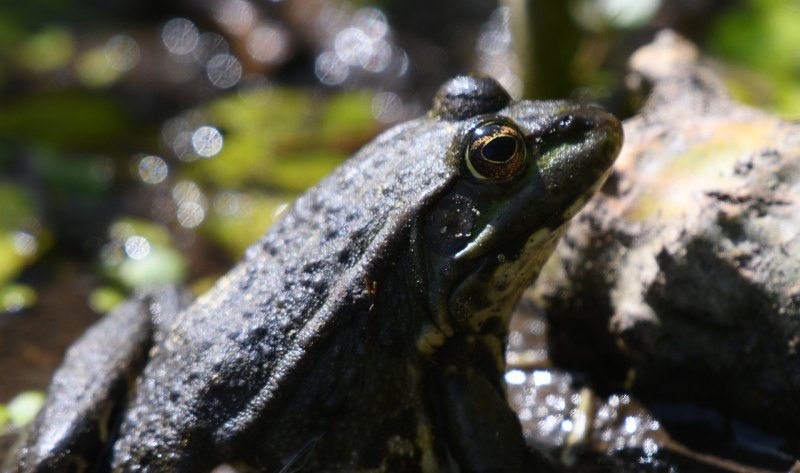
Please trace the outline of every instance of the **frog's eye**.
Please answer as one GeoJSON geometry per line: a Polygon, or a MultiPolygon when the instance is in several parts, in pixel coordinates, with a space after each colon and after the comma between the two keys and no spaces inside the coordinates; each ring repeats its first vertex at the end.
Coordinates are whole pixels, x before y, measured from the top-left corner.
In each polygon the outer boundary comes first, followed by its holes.
{"type": "Polygon", "coordinates": [[[465,152],[465,159],[467,167],[473,176],[479,179],[506,180],[514,177],[524,168],[526,159],[526,147],[523,135],[519,129],[511,123],[496,121],[479,123],[470,133],[465,152]]]}

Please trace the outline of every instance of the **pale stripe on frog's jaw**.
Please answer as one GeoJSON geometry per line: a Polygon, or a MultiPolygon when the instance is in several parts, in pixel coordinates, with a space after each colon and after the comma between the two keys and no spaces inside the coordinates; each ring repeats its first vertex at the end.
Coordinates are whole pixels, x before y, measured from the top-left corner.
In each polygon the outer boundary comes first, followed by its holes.
{"type": "Polygon", "coordinates": [[[487,248],[496,237],[497,233],[495,226],[490,223],[486,225],[486,226],[480,234],[455,255],[455,260],[472,259],[479,255],[482,248],[487,248]]]}

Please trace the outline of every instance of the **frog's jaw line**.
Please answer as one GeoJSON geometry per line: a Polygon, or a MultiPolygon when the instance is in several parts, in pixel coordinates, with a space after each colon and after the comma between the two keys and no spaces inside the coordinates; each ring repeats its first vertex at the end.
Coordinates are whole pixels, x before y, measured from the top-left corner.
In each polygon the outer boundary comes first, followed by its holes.
{"type": "Polygon", "coordinates": [[[497,232],[496,228],[491,224],[487,224],[481,233],[454,256],[456,262],[467,259],[473,259],[481,254],[483,249],[493,246],[492,243],[495,239],[497,232]]]}
{"type": "Polygon", "coordinates": [[[579,212],[580,212],[585,205],[592,197],[604,184],[612,171],[610,167],[593,185],[577,198],[571,206],[564,211],[564,220],[568,221],[574,217],[579,212]]]}

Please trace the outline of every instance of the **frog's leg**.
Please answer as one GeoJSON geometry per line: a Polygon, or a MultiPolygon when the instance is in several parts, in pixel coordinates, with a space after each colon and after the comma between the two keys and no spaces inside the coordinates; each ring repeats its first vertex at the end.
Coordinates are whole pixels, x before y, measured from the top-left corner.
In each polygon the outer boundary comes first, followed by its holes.
{"type": "Polygon", "coordinates": [[[143,367],[155,333],[189,303],[189,297],[174,288],[144,291],[123,303],[101,319],[70,347],[50,386],[47,400],[4,472],[18,472],[100,471],[107,469],[108,455],[136,378],[143,367]]]}
{"type": "Polygon", "coordinates": [[[525,444],[519,420],[506,401],[497,362],[488,349],[481,348],[481,343],[460,342],[451,340],[450,346],[445,349],[444,356],[440,357],[440,387],[439,394],[440,416],[446,434],[448,448],[462,472],[543,472],[552,470],[543,459],[537,459],[525,444]]]}

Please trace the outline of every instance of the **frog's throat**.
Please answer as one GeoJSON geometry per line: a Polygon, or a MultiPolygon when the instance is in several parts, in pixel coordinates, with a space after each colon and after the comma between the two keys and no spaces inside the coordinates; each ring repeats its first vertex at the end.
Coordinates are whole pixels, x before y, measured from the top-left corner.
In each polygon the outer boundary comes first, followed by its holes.
{"type": "MultiPolygon", "coordinates": [[[[512,311],[525,288],[535,280],[567,226],[563,224],[555,228],[543,227],[531,234],[511,239],[502,247],[509,252],[491,250],[480,255],[472,263],[476,269],[465,273],[451,287],[451,291],[432,326],[428,326],[421,332],[417,342],[418,350],[430,356],[452,336],[458,334],[503,339],[512,311]]],[[[498,356],[498,363],[502,365],[502,356],[498,356]]]]}
{"type": "MultiPolygon", "coordinates": [[[[476,237],[450,259],[449,267],[453,272],[437,284],[429,281],[428,287],[437,287],[429,296],[431,312],[431,325],[423,328],[417,341],[418,348],[425,353],[434,353],[448,338],[460,333],[479,333],[483,325],[491,319],[496,319],[498,323],[493,325],[500,331],[504,330],[512,309],[524,288],[535,279],[541,266],[550,254],[555,241],[561,234],[560,230],[564,222],[557,215],[536,225],[537,230],[525,231],[518,228],[499,231],[495,222],[488,223],[476,237]]],[[[433,277],[443,278],[441,273],[433,277]]]]}
{"type": "Polygon", "coordinates": [[[513,309],[525,288],[534,282],[544,264],[552,253],[558,240],[565,230],[567,226],[563,223],[553,228],[546,226],[526,236],[518,237],[488,253],[480,256],[481,260],[477,269],[468,273],[454,286],[449,298],[453,322],[463,331],[478,333],[486,332],[487,328],[505,333],[513,309]]]}

